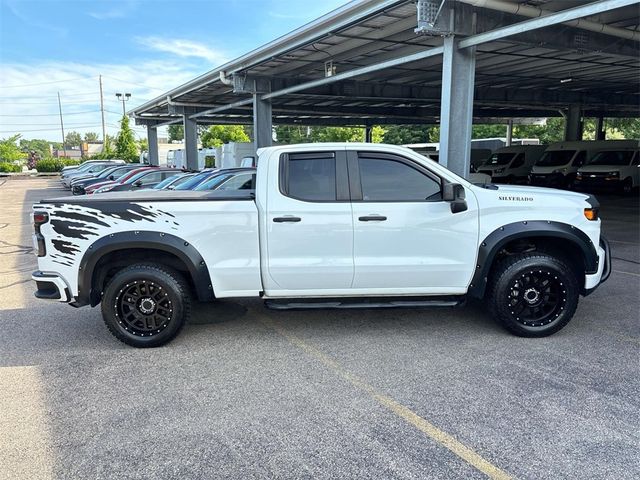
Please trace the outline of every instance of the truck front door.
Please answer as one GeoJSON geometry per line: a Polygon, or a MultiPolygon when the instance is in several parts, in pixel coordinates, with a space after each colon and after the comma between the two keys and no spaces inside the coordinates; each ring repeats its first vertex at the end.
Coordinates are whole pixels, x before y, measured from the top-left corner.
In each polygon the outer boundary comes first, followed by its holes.
{"type": "Polygon", "coordinates": [[[478,217],[477,202],[471,193],[467,194],[468,210],[453,214],[450,204],[442,200],[442,180],[424,166],[408,158],[394,154],[348,151],[348,163],[352,200],[354,235],[354,274],[353,289],[368,289],[388,294],[399,293],[439,294],[464,293],[474,272],[478,241],[478,217]]]}

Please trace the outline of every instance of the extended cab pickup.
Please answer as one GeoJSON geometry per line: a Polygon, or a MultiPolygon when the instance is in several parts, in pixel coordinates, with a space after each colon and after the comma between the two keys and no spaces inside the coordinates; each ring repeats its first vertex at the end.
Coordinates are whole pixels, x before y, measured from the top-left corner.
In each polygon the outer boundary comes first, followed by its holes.
{"type": "Polygon", "coordinates": [[[32,275],[37,285],[36,296],[80,306],[100,304],[107,328],[121,341],[137,347],[159,346],[174,338],[188,319],[191,302],[231,297],[262,297],[271,308],[336,308],[405,306],[451,306],[463,303],[467,296],[486,300],[491,315],[516,335],[535,337],[552,334],[567,324],[574,314],[580,294],[587,295],[610,275],[609,245],[600,235],[599,205],[592,196],[543,188],[486,185],[478,187],[408,148],[388,145],[335,143],[281,146],[259,149],[255,191],[139,191],[46,200],[34,205],[35,243],[40,269],[32,275]]]}

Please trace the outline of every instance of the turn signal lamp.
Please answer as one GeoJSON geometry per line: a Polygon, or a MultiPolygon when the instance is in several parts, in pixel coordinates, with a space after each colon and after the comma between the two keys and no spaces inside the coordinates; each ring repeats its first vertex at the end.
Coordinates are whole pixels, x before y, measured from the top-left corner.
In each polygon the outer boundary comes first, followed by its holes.
{"type": "Polygon", "coordinates": [[[598,220],[599,216],[598,215],[598,209],[594,208],[585,208],[584,211],[584,216],[588,219],[586,220],[594,221],[598,220]]]}

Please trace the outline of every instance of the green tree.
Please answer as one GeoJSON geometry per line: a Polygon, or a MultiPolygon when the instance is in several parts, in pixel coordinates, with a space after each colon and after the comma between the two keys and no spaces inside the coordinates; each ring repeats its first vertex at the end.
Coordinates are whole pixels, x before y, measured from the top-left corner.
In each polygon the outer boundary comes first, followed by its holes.
{"type": "Polygon", "coordinates": [[[80,133],[76,131],[72,131],[67,133],[65,137],[65,146],[69,147],[73,147],[80,146],[82,143],[82,137],[80,133]]]}
{"type": "Polygon", "coordinates": [[[384,142],[386,143],[399,145],[421,143],[430,143],[439,141],[439,129],[437,126],[427,125],[390,125],[385,127],[386,131],[384,135],[384,142]]]}
{"type": "Polygon", "coordinates": [[[0,161],[11,162],[21,159],[25,157],[25,153],[21,151],[18,145],[18,141],[21,135],[17,134],[15,135],[4,139],[0,139],[0,161]]]}
{"type": "Polygon", "coordinates": [[[211,148],[220,146],[223,144],[231,142],[249,142],[250,140],[242,125],[213,125],[201,134],[201,143],[204,148],[211,148]]]}
{"type": "Polygon", "coordinates": [[[99,137],[98,133],[94,132],[86,132],[84,135],[84,141],[87,142],[97,142],[99,141],[99,137]]]}
{"type": "Polygon", "coordinates": [[[317,127],[311,129],[311,133],[310,138],[312,142],[362,142],[364,139],[364,129],[360,127],[317,127]]]}
{"type": "Polygon", "coordinates": [[[137,141],[138,148],[140,152],[148,151],[149,149],[148,139],[146,138],[142,138],[138,140],[137,141]]]}
{"type": "Polygon", "coordinates": [[[545,125],[514,125],[513,136],[515,138],[538,138],[542,144],[548,144],[561,141],[564,139],[564,126],[565,122],[562,117],[551,117],[546,119],[545,125]]]}
{"type": "Polygon", "coordinates": [[[120,130],[117,135],[115,143],[115,151],[114,151],[116,158],[131,162],[132,162],[138,159],[138,150],[134,135],[129,124],[129,119],[127,116],[123,116],[120,126],[120,130]]]}
{"type": "Polygon", "coordinates": [[[381,143],[385,142],[385,137],[387,130],[381,126],[373,126],[372,129],[372,143],[381,143]]]}
{"type": "Polygon", "coordinates": [[[51,149],[55,149],[62,148],[62,144],[58,142],[52,142],[48,140],[40,139],[33,139],[29,140],[25,139],[20,139],[20,148],[23,152],[28,153],[34,151],[42,158],[47,158],[51,157],[51,149]]]}
{"type": "Polygon", "coordinates": [[[308,143],[310,135],[310,127],[297,125],[278,125],[275,127],[276,141],[283,144],[287,144],[308,143]]]}
{"type": "Polygon", "coordinates": [[[183,125],[175,124],[168,126],[168,138],[169,142],[178,141],[182,141],[184,138],[184,129],[183,125]]]}

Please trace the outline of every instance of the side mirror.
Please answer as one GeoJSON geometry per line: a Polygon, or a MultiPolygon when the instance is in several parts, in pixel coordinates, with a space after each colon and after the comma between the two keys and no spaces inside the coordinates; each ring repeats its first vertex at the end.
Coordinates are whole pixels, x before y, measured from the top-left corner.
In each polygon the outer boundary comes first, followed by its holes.
{"type": "Polygon", "coordinates": [[[114,175],[111,175],[107,178],[110,180],[115,180],[114,175]]]}
{"type": "Polygon", "coordinates": [[[141,187],[143,184],[141,180],[136,181],[133,185],[135,186],[133,187],[141,187]]]}
{"type": "Polygon", "coordinates": [[[465,198],[465,191],[463,186],[459,184],[451,183],[446,182],[443,187],[443,200],[451,204],[451,212],[455,214],[455,213],[459,213],[467,210],[468,207],[465,198]]]}

